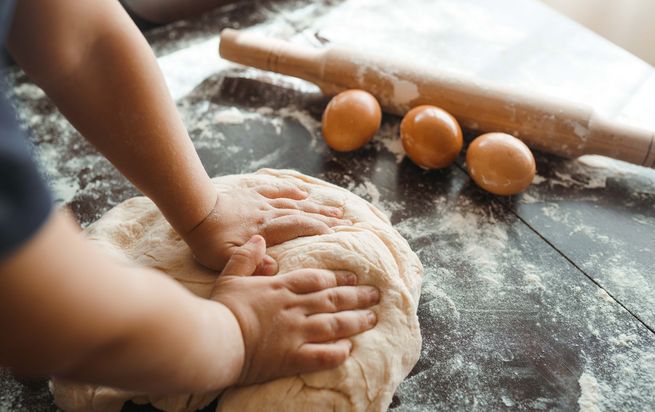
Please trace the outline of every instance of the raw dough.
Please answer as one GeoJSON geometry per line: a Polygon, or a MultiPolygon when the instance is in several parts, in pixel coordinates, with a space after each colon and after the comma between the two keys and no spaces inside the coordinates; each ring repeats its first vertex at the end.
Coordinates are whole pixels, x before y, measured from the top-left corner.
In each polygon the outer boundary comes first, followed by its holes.
{"type": "MultiPolygon", "coordinates": [[[[356,224],[351,227],[336,227],[335,233],[314,237],[302,237],[268,249],[268,253],[278,261],[281,272],[307,267],[349,270],[358,275],[359,283],[376,285],[381,291],[381,303],[375,307],[379,321],[375,328],[353,338],[352,356],[341,366],[332,370],[278,379],[267,383],[231,389],[224,392],[218,406],[218,411],[250,411],[273,410],[304,411],[328,410],[349,411],[385,411],[397,386],[411,370],[420,355],[421,337],[416,313],[423,269],[419,260],[407,243],[378,209],[349,191],[294,171],[263,169],[254,174],[225,176],[214,180],[220,191],[234,186],[249,187],[287,182],[307,190],[312,200],[327,205],[344,207],[345,217],[356,224]]],[[[128,200],[117,206],[86,230],[87,237],[116,257],[159,269],[176,279],[196,295],[208,297],[216,274],[196,264],[187,246],[171,228],[151,201],[143,197],[128,200]]],[[[68,383],[54,379],[50,385],[57,405],[67,411],[118,411],[125,401],[130,399],[138,403],[149,403],[166,411],[192,411],[207,405],[218,393],[180,396],[154,397],[101,387],[68,383]]]]}

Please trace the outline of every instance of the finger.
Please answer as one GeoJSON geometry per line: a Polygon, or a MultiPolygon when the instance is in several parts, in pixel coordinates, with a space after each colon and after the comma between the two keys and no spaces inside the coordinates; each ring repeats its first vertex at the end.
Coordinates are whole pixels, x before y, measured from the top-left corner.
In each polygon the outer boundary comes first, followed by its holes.
{"type": "Polygon", "coordinates": [[[267,202],[272,206],[279,209],[288,209],[299,210],[308,213],[319,214],[327,216],[339,218],[343,216],[343,210],[339,208],[321,205],[315,202],[309,200],[297,201],[285,198],[278,198],[276,199],[271,199],[267,202]]]}
{"type": "Polygon", "coordinates": [[[279,183],[274,184],[264,185],[255,187],[254,190],[266,197],[270,199],[283,198],[287,198],[297,200],[301,200],[305,199],[308,195],[308,193],[293,185],[289,184],[279,183]]]}
{"type": "Polygon", "coordinates": [[[371,286],[344,286],[342,287],[334,287],[306,295],[302,298],[303,302],[302,305],[307,315],[322,313],[332,313],[349,310],[364,309],[379,303],[380,295],[378,289],[371,286]]]}
{"type": "Polygon", "coordinates": [[[303,236],[312,236],[331,233],[331,229],[322,221],[302,215],[290,215],[276,218],[268,222],[262,230],[260,234],[265,238],[268,245],[274,245],[303,236]]]}
{"type": "Polygon", "coordinates": [[[317,343],[331,341],[352,336],[359,333],[373,328],[377,322],[377,318],[374,312],[369,310],[358,310],[333,313],[324,313],[312,315],[308,317],[304,326],[306,341],[317,343]]]}
{"type": "Polygon", "coordinates": [[[270,212],[275,218],[280,217],[296,215],[304,216],[309,218],[316,219],[321,221],[330,227],[339,226],[352,226],[352,221],[345,219],[340,219],[319,214],[309,214],[299,210],[291,209],[275,209],[270,212]]]}
{"type": "Polygon", "coordinates": [[[234,251],[230,257],[221,274],[221,276],[225,275],[238,276],[251,276],[264,259],[266,251],[266,241],[260,236],[254,235],[247,243],[240,247],[234,249],[234,251]]]}
{"type": "Polygon", "coordinates": [[[269,276],[275,275],[278,271],[278,265],[276,261],[270,256],[266,255],[262,260],[255,270],[254,275],[269,276]]]}
{"type": "Polygon", "coordinates": [[[296,364],[300,368],[299,373],[305,373],[337,367],[346,361],[350,355],[352,348],[352,343],[347,339],[343,339],[335,342],[318,344],[316,343],[305,343],[299,348],[296,357],[296,364]]]}
{"type": "Polygon", "coordinates": [[[289,290],[297,294],[305,294],[320,291],[329,288],[333,288],[337,286],[356,285],[357,281],[356,275],[352,273],[343,271],[333,271],[317,269],[304,269],[288,273],[281,276],[281,278],[289,290]]]}

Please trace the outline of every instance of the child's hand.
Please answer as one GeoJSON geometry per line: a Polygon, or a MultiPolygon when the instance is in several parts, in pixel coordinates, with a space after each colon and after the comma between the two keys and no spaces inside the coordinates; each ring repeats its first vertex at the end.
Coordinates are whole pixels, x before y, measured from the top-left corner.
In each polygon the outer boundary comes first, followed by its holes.
{"type": "MultiPolygon", "coordinates": [[[[310,236],[328,233],[331,227],[338,225],[350,225],[350,221],[340,219],[343,213],[341,209],[320,205],[305,199],[308,195],[296,187],[280,185],[276,187],[264,186],[251,189],[234,189],[228,192],[221,192],[213,210],[203,221],[183,237],[194,253],[197,260],[210,269],[221,270],[237,248],[245,243],[254,235],[258,234],[264,237],[268,245],[275,245],[302,236],[310,236]]],[[[277,265],[271,257],[265,257],[256,271],[258,274],[271,275],[276,273],[277,265]]]]}
{"type": "Polygon", "coordinates": [[[352,345],[347,338],[374,327],[377,319],[373,311],[363,309],[379,302],[379,291],[371,286],[354,286],[358,280],[352,273],[313,269],[298,270],[272,277],[260,276],[251,276],[265,256],[265,241],[259,236],[253,236],[244,246],[237,249],[216,282],[211,298],[228,307],[239,323],[243,338],[245,356],[241,374],[237,384],[248,384],[265,381],[284,376],[336,367],[348,358],[352,345]]]}

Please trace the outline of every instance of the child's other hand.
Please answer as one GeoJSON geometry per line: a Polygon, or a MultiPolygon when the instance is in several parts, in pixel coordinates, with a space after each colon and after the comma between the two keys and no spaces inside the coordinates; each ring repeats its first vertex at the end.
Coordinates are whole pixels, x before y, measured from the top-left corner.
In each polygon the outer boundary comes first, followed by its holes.
{"type": "Polygon", "coordinates": [[[255,236],[243,246],[237,249],[218,278],[212,294],[212,299],[228,307],[239,323],[244,343],[244,362],[238,384],[248,384],[270,380],[275,378],[336,367],[348,359],[352,345],[348,338],[374,327],[377,321],[374,312],[365,309],[379,302],[379,291],[371,286],[356,286],[357,278],[353,273],[313,269],[298,270],[272,277],[262,276],[251,276],[265,256],[265,241],[259,236],[255,236]]]}
{"type": "MultiPolygon", "coordinates": [[[[320,205],[307,199],[307,193],[291,185],[265,186],[253,188],[236,189],[220,192],[216,205],[210,214],[184,237],[194,253],[197,260],[206,267],[220,271],[238,247],[244,244],[254,235],[258,234],[264,237],[268,245],[275,245],[298,237],[324,234],[330,232],[330,227],[341,225],[350,225],[350,221],[340,219],[343,213],[342,209],[320,205]]],[[[271,257],[265,257],[256,271],[257,274],[270,275],[277,273],[277,265],[271,257]]]]}

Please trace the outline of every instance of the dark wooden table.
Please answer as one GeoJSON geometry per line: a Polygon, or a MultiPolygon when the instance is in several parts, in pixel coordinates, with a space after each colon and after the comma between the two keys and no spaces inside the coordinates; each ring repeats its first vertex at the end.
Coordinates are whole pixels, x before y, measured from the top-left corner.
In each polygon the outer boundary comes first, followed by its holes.
{"type": "MultiPolygon", "coordinates": [[[[390,1],[362,2],[357,7],[389,7],[376,14],[357,16],[351,2],[251,1],[232,4],[201,17],[147,32],[201,158],[210,175],[252,172],[262,167],[295,169],[353,190],[389,214],[395,227],[406,237],[426,268],[423,291],[418,312],[424,341],[421,358],[409,377],[401,384],[390,408],[394,410],[654,410],[655,400],[655,171],[601,159],[566,160],[536,152],[538,177],[525,194],[509,198],[494,197],[478,189],[467,176],[462,155],[456,165],[446,170],[426,172],[403,157],[397,140],[399,118],[387,116],[375,141],[356,153],[340,154],[330,151],[321,139],[319,120],[327,100],[312,86],[298,81],[228,64],[217,59],[217,34],[222,27],[246,27],[316,44],[342,39],[360,29],[362,35],[352,40],[379,41],[390,33],[412,44],[400,52],[430,54],[429,39],[439,48],[449,41],[467,44],[480,54],[486,37],[457,36],[458,30],[436,19],[434,31],[419,30],[401,7],[419,9],[428,3],[455,19],[457,6],[474,16],[486,16],[488,28],[501,40],[531,25],[555,28],[553,38],[577,32],[607,55],[624,59],[626,73],[643,70],[635,60],[530,1],[504,15],[479,1],[413,1],[400,5],[390,1]],[[380,16],[384,14],[396,24],[386,26],[380,16]],[[326,18],[332,12],[352,19],[326,18]]],[[[68,124],[38,88],[19,69],[9,70],[8,78],[21,120],[31,130],[36,151],[60,204],[69,207],[85,227],[115,205],[138,192],[68,124]]],[[[7,371],[0,370],[0,410],[56,410],[43,380],[28,384],[18,383],[7,371]]],[[[505,55],[507,67],[539,59],[537,51],[496,50],[490,46],[487,55],[505,55]]],[[[570,69],[581,83],[602,75],[604,70],[588,72],[575,60],[570,69]]],[[[502,69],[502,59],[495,58],[478,74],[491,78],[502,69]]],[[[446,66],[467,65],[468,55],[459,60],[445,51],[446,66]]],[[[548,47],[548,34],[536,29],[530,40],[548,47]]],[[[543,69],[544,82],[535,87],[548,90],[549,69],[543,69]]],[[[639,88],[624,91],[628,97],[639,95],[639,88]]],[[[616,85],[606,88],[611,98],[617,95],[616,85]]],[[[602,109],[610,106],[609,98],[597,102],[602,109]]],[[[600,93],[592,83],[589,93],[600,93]]],[[[494,7],[509,7],[505,0],[494,7]]],[[[583,52],[577,59],[591,59],[583,52]]]]}

